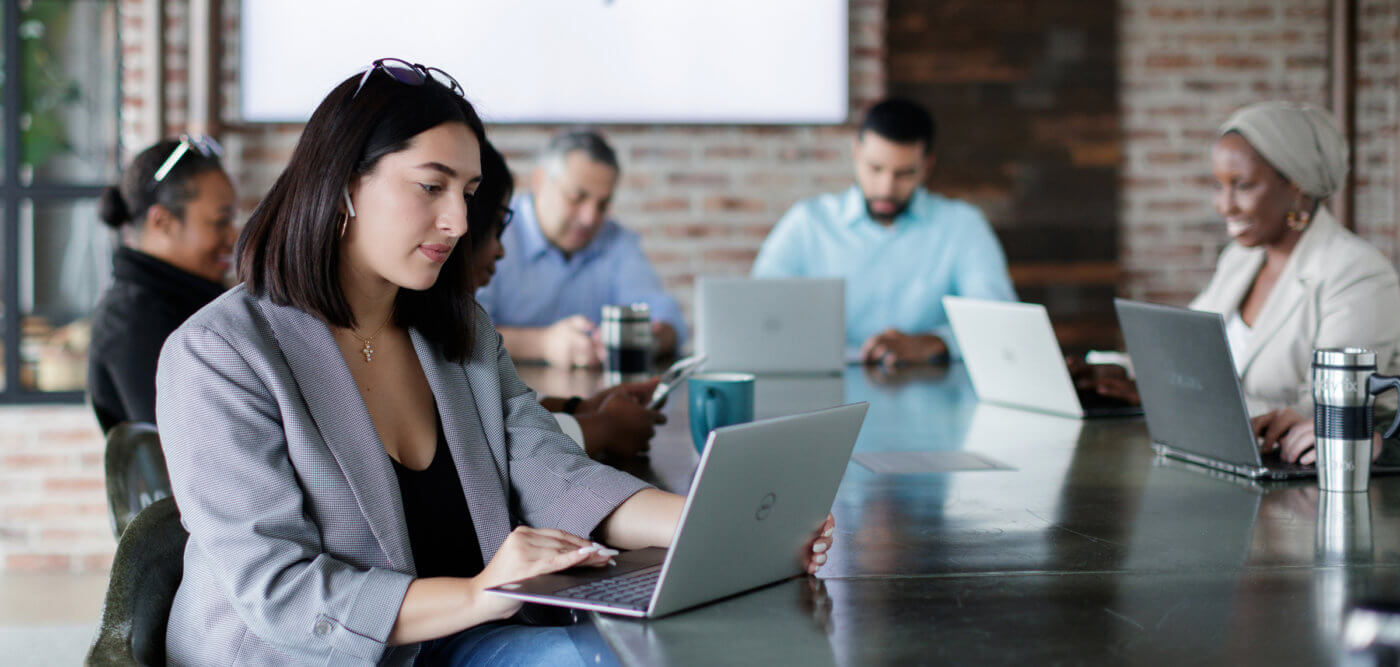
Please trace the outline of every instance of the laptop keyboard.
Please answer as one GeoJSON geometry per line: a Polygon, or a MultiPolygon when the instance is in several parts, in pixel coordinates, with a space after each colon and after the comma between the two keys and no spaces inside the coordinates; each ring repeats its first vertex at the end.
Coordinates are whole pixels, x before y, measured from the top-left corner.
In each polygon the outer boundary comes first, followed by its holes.
{"type": "Polygon", "coordinates": [[[1087,410],[1096,409],[1138,408],[1138,405],[1113,397],[1103,395],[1091,388],[1077,388],[1076,392],[1082,407],[1087,410]]]}
{"type": "Polygon", "coordinates": [[[1293,462],[1284,461],[1277,451],[1261,454],[1261,460],[1264,466],[1270,470],[1275,472],[1299,475],[1316,474],[1316,469],[1315,465],[1311,464],[1304,465],[1293,462]]]}
{"type": "Polygon", "coordinates": [[[595,581],[561,590],[555,593],[556,596],[600,602],[637,609],[641,609],[645,607],[653,593],[660,575],[660,564],[614,577],[595,581]]]}

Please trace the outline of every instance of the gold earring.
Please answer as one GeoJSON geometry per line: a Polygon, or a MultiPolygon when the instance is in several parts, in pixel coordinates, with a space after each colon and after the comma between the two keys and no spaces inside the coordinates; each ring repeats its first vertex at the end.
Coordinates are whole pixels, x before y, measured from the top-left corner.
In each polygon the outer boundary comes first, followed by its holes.
{"type": "Polygon", "coordinates": [[[1306,228],[1310,221],[1310,215],[1304,211],[1290,210],[1286,216],[1286,224],[1288,228],[1294,231],[1302,231],[1306,228]]]}
{"type": "Polygon", "coordinates": [[[345,214],[342,219],[339,231],[339,238],[343,239],[346,233],[347,228],[350,215],[345,214]]]}

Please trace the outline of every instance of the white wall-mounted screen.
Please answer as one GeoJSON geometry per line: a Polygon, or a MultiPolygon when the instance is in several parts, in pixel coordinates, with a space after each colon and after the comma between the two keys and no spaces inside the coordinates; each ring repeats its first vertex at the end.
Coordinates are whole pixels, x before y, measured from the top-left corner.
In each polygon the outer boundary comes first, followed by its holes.
{"type": "Polygon", "coordinates": [[[399,0],[242,0],[240,92],[241,119],[252,122],[303,122],[332,86],[377,58],[390,56],[440,67],[458,79],[488,123],[679,123],[828,124],[844,122],[848,111],[848,0],[399,0]]]}

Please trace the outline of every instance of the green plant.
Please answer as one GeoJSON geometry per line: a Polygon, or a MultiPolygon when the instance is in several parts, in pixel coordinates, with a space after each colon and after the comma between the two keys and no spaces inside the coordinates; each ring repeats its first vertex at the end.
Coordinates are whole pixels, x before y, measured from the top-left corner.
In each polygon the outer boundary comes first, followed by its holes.
{"type": "Polygon", "coordinates": [[[66,36],[73,3],[54,1],[36,1],[25,4],[21,10],[22,21],[18,30],[21,42],[22,100],[19,121],[21,129],[21,164],[32,167],[42,164],[52,156],[71,149],[61,110],[81,100],[81,91],[76,80],[65,72],[63,64],[55,55],[61,49],[66,36]]]}

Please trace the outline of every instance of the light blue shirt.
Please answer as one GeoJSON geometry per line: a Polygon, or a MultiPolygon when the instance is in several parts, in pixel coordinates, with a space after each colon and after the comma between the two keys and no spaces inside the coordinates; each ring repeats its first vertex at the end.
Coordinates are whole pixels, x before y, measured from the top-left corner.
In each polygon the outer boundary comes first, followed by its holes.
{"type": "Polygon", "coordinates": [[[799,202],[779,221],[763,244],[751,272],[754,277],[839,277],[845,279],[847,344],[857,348],[870,337],[891,327],[907,334],[934,334],[943,339],[955,356],[958,351],[940,298],[946,295],[1009,301],[1016,299],[1001,246],[981,212],[971,204],[930,193],[920,186],[913,194],[908,208],[887,227],[870,218],[861,191],[855,185],[843,193],[830,193],[799,202]]]}
{"type": "Polygon", "coordinates": [[[495,277],[475,296],[498,327],[546,327],[566,317],[583,315],[596,324],[600,321],[603,305],[647,303],[653,322],[667,322],[676,331],[678,349],[686,341],[687,329],[681,309],[675,300],[664,292],[661,281],[643,253],[638,235],[608,219],[593,241],[568,258],[544,236],[535,214],[532,197],[522,194],[511,201],[514,217],[501,236],[506,255],[497,263],[495,277]]]}

